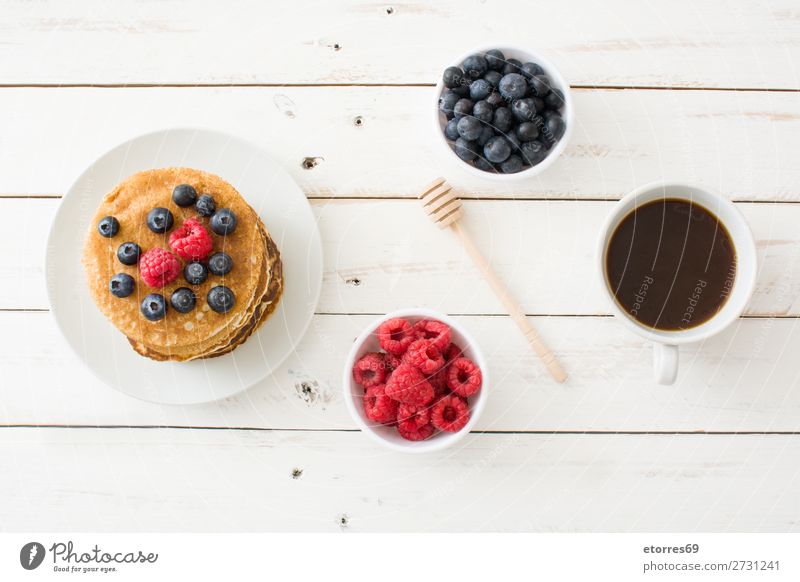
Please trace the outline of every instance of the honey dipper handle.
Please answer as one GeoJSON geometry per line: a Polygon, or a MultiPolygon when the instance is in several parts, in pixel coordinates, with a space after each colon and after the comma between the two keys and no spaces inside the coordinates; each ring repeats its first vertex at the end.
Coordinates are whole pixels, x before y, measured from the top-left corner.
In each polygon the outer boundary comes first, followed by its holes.
{"type": "Polygon", "coordinates": [[[459,236],[468,253],[479,268],[497,296],[522,332],[535,352],[543,362],[551,376],[559,383],[566,381],[567,375],[554,355],[538,333],[531,325],[520,307],[511,295],[508,289],[498,277],[464,228],[456,221],[450,226],[459,236]]]}

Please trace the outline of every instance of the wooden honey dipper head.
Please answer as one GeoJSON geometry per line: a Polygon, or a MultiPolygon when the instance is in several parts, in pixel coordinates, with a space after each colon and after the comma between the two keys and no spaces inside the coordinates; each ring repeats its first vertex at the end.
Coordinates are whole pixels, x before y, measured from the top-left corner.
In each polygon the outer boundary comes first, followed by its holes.
{"type": "Polygon", "coordinates": [[[442,229],[450,226],[457,222],[462,216],[462,206],[461,201],[452,190],[452,188],[445,179],[440,177],[432,182],[419,194],[419,198],[429,218],[442,229]]]}

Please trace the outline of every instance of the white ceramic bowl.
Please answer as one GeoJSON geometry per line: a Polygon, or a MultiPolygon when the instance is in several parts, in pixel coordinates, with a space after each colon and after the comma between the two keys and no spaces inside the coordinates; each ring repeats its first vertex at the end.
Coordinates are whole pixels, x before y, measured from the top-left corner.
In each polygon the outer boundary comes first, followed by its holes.
{"type": "MultiPolygon", "coordinates": [[[[541,163],[514,174],[504,174],[483,171],[462,160],[456,155],[452,146],[445,136],[444,131],[447,121],[446,116],[439,111],[438,101],[445,88],[440,74],[435,90],[434,117],[434,126],[435,138],[447,151],[447,156],[459,166],[472,174],[485,179],[506,182],[513,182],[531,178],[542,172],[547,168],[558,158],[565,148],[571,133],[574,120],[573,106],[569,86],[559,72],[549,61],[539,54],[531,50],[509,47],[500,43],[479,46],[465,53],[460,58],[445,66],[460,66],[467,57],[473,54],[485,52],[492,49],[499,49],[506,58],[514,58],[519,60],[523,63],[532,62],[539,64],[550,79],[553,87],[560,89],[563,93],[565,102],[562,113],[566,128],[564,134],[557,144],[549,151],[547,156],[541,163]]],[[[446,67],[441,67],[443,72],[446,67]]]]}
{"type": "Polygon", "coordinates": [[[355,341],[346,360],[343,373],[343,389],[345,402],[352,417],[362,431],[379,443],[395,451],[418,453],[442,450],[454,444],[466,436],[476,423],[485,406],[489,381],[488,369],[484,356],[474,338],[459,324],[446,315],[429,309],[414,308],[401,310],[389,313],[372,322],[355,341]],[[376,333],[379,326],[385,321],[397,317],[406,319],[412,323],[424,319],[432,319],[440,321],[450,326],[452,333],[452,341],[463,349],[466,356],[478,365],[482,373],[482,386],[477,395],[469,398],[470,418],[467,424],[461,431],[454,433],[438,432],[428,440],[414,442],[403,439],[394,427],[378,424],[365,417],[362,399],[365,390],[353,380],[352,369],[356,361],[367,353],[381,351],[376,333]]]}

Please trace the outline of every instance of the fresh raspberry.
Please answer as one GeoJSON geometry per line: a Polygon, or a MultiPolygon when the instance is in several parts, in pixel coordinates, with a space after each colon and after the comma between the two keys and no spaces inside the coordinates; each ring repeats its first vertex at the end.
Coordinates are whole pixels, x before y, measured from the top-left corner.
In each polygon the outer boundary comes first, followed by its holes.
{"type": "Polygon", "coordinates": [[[452,395],[444,397],[433,406],[431,413],[431,421],[434,426],[446,432],[457,432],[464,428],[470,418],[470,413],[466,401],[458,396],[452,395]]]}
{"type": "Polygon", "coordinates": [[[482,374],[480,369],[470,360],[464,357],[460,357],[449,363],[447,375],[447,384],[451,391],[460,396],[467,397],[474,395],[480,390],[482,382],[482,374]]]}
{"type": "Polygon", "coordinates": [[[372,352],[367,354],[357,361],[353,368],[353,377],[356,383],[366,388],[368,388],[385,383],[387,372],[383,354],[372,352]]]}
{"type": "Polygon", "coordinates": [[[429,406],[415,406],[400,403],[397,413],[397,420],[399,424],[403,424],[408,423],[416,428],[420,428],[430,423],[431,412],[429,406]]]}
{"type": "Polygon", "coordinates": [[[196,218],[190,218],[184,221],[183,225],[172,232],[169,238],[169,244],[173,251],[184,260],[191,261],[202,261],[208,256],[212,249],[213,243],[211,235],[201,222],[196,218]]]}
{"type": "Polygon", "coordinates": [[[434,388],[434,398],[437,399],[445,395],[450,393],[447,383],[447,373],[449,368],[446,364],[443,368],[428,378],[428,380],[434,388]]]}
{"type": "Polygon", "coordinates": [[[414,441],[421,441],[426,439],[433,435],[434,431],[433,425],[428,424],[418,428],[409,423],[403,423],[398,425],[397,429],[401,437],[407,440],[414,441]]]}
{"type": "Polygon", "coordinates": [[[415,335],[417,339],[424,339],[432,341],[442,353],[446,350],[450,342],[451,336],[451,329],[445,324],[435,320],[420,320],[414,326],[415,335]]]}
{"type": "Polygon", "coordinates": [[[397,356],[401,356],[415,339],[414,330],[409,322],[400,318],[395,318],[383,322],[379,327],[377,333],[380,346],[387,352],[397,356]]]}
{"type": "Polygon", "coordinates": [[[402,362],[401,356],[396,356],[392,354],[387,353],[384,354],[386,367],[387,369],[387,374],[389,374],[393,371],[399,367],[402,362]]]}
{"type": "Polygon", "coordinates": [[[153,288],[162,288],[177,279],[181,272],[181,264],[177,257],[168,251],[158,247],[154,247],[142,255],[140,259],[139,266],[141,277],[147,285],[153,288]]]}
{"type": "Polygon", "coordinates": [[[431,402],[434,396],[434,389],[425,377],[416,367],[406,364],[401,364],[389,377],[386,386],[386,394],[392,398],[400,402],[417,406],[423,406],[431,402]]]}
{"type": "Polygon", "coordinates": [[[385,385],[379,384],[367,389],[363,398],[363,402],[365,413],[368,419],[378,423],[389,424],[396,421],[399,403],[387,396],[385,392],[385,385]]]}
{"type": "Polygon", "coordinates": [[[402,357],[402,362],[416,367],[425,375],[430,376],[439,370],[445,364],[445,360],[437,346],[429,340],[421,339],[413,342],[402,357]]]}
{"type": "Polygon", "coordinates": [[[443,353],[446,361],[448,362],[462,356],[464,353],[463,349],[457,345],[452,342],[448,347],[443,353]]]}

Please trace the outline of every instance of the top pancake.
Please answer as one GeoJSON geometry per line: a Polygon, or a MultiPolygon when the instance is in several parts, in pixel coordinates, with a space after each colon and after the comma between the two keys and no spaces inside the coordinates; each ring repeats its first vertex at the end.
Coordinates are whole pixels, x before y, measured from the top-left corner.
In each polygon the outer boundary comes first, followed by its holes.
{"type": "Polygon", "coordinates": [[[160,352],[191,352],[192,346],[201,345],[216,337],[225,338],[247,323],[252,312],[252,303],[260,301],[265,288],[266,246],[257,215],[236,190],[228,183],[215,175],[189,168],[164,168],[137,173],[121,183],[103,199],[90,225],[84,248],[83,261],[90,292],[101,311],[125,335],[160,352]],[[147,214],[152,208],[163,207],[171,211],[175,220],[173,230],[181,225],[186,218],[197,217],[208,228],[208,218],[199,218],[194,207],[180,208],[172,202],[172,191],[178,184],[191,184],[199,194],[212,195],[218,209],[228,208],[237,215],[237,229],[224,237],[212,233],[214,252],[223,251],[233,258],[233,271],[222,277],[210,274],[204,284],[192,286],[181,276],[163,289],[152,289],[139,277],[138,265],[128,266],[121,264],[115,254],[120,244],[130,241],[139,244],[143,253],[156,246],[169,250],[168,239],[171,231],[165,234],[154,233],[146,225],[147,214]],[[180,287],[191,287],[197,295],[197,306],[187,314],[182,314],[169,307],[165,319],[154,322],[145,319],[140,310],[140,302],[148,293],[162,293],[168,302],[173,291],[180,287]],[[217,284],[229,287],[235,295],[235,306],[224,315],[209,309],[206,298],[208,291],[217,284]],[[109,282],[114,273],[129,273],[136,281],[136,291],[128,298],[118,298],[109,293],[109,282]],[[119,232],[113,238],[105,238],[98,233],[97,224],[104,216],[115,216],[120,224],[119,232]]]}

